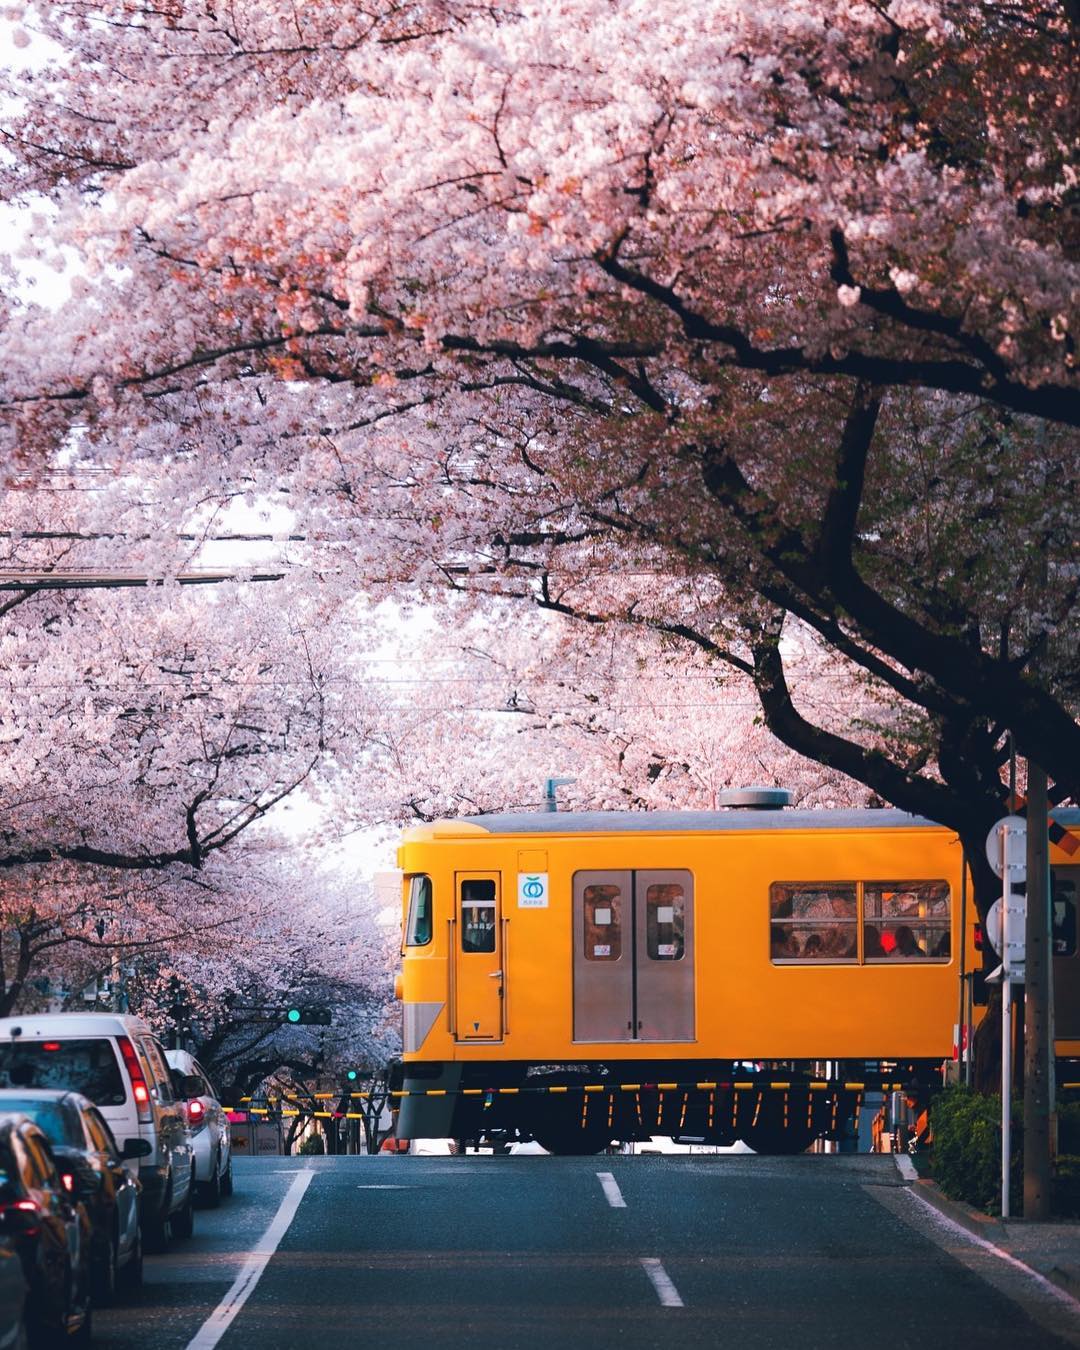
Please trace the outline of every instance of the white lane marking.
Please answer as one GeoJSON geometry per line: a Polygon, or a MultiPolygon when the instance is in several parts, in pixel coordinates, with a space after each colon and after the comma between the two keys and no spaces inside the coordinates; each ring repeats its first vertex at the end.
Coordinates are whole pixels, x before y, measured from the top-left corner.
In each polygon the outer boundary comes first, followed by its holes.
{"type": "Polygon", "coordinates": [[[296,1213],[314,1174],[313,1169],[297,1172],[270,1225],[253,1248],[236,1279],[217,1308],[213,1311],[187,1346],[185,1350],[213,1350],[239,1312],[254,1289],[266,1266],[279,1245],[296,1213]]]}
{"type": "Polygon", "coordinates": [[[916,1200],[932,1215],[934,1219],[965,1239],[1033,1279],[1043,1291],[1074,1311],[1080,1306],[1080,1301],[1036,1270],[1008,1252],[996,1246],[991,1242],[972,1232],[939,1210],[915,1190],[903,1192],[916,1200]]]}
{"type": "Polygon", "coordinates": [[[899,1153],[893,1153],[893,1157],[895,1164],[903,1178],[909,1181],[917,1181],[919,1176],[918,1172],[912,1160],[907,1154],[899,1153]]]}
{"type": "Polygon", "coordinates": [[[357,1188],[363,1190],[391,1190],[408,1189],[409,1187],[404,1185],[390,1184],[360,1184],[357,1188]]]}
{"type": "Polygon", "coordinates": [[[597,1175],[610,1206],[616,1208],[627,1208],[626,1203],[612,1173],[606,1172],[598,1172],[597,1175]]]}
{"type": "Polygon", "coordinates": [[[672,1281],[658,1258],[642,1257],[641,1263],[657,1294],[661,1305],[667,1307],[683,1307],[684,1303],[672,1281]]]}

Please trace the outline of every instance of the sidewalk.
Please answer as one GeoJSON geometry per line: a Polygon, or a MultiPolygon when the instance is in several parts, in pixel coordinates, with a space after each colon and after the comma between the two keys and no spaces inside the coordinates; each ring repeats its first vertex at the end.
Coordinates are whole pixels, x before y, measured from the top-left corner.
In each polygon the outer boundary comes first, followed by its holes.
{"type": "Polygon", "coordinates": [[[902,1174],[911,1181],[913,1192],[944,1215],[999,1251],[1024,1265],[1080,1301],[1080,1220],[1054,1220],[1044,1223],[991,1217],[963,1203],[948,1198],[933,1180],[913,1177],[899,1162],[901,1155],[894,1155],[902,1174]]]}

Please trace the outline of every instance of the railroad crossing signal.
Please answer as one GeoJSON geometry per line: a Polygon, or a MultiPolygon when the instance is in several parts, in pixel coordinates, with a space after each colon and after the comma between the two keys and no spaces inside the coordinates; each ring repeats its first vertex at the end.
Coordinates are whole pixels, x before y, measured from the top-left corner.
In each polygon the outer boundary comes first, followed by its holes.
{"type": "Polygon", "coordinates": [[[285,1021],[292,1025],[308,1024],[317,1025],[332,1025],[332,1014],[328,1007],[289,1007],[285,1014],[285,1021]]]}

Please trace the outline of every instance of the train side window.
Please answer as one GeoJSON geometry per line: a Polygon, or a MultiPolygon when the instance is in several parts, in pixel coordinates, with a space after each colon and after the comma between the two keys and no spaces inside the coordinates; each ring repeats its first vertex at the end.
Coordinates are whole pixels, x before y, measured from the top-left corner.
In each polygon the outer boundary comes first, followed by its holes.
{"type": "Polygon", "coordinates": [[[770,955],[772,961],[781,963],[842,962],[857,962],[858,903],[856,883],[836,882],[777,883],[770,885],[770,955]]]}
{"type": "Polygon", "coordinates": [[[1076,955],[1077,945],[1076,939],[1077,891],[1080,884],[1080,867],[1051,867],[1052,924],[1053,954],[1057,957],[1069,957],[1076,955]]]}
{"type": "Polygon", "coordinates": [[[613,962],[621,959],[622,939],[622,899],[620,887],[613,884],[596,884],[585,887],[583,895],[584,925],[584,956],[587,961],[613,962]]]}
{"type": "Polygon", "coordinates": [[[863,887],[864,941],[864,960],[869,961],[927,960],[950,958],[950,896],[948,883],[944,881],[866,882],[863,887]]]}
{"type": "Polygon", "coordinates": [[[656,884],[648,886],[646,894],[646,945],[649,959],[661,961],[683,959],[685,947],[685,897],[683,887],[678,884],[656,884]]]}
{"type": "Polygon", "coordinates": [[[421,874],[410,877],[410,892],[406,940],[407,946],[421,946],[430,943],[433,930],[432,905],[432,882],[429,876],[421,874]]]}
{"type": "Polygon", "coordinates": [[[493,953],[496,948],[496,901],[494,880],[464,880],[461,885],[461,948],[463,952],[478,953],[493,953]]]}

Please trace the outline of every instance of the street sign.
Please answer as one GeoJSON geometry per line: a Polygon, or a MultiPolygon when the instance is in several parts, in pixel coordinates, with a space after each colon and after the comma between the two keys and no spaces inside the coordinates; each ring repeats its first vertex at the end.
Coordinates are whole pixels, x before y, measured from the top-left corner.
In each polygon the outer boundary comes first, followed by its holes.
{"type": "Polygon", "coordinates": [[[987,859],[996,876],[1003,878],[1007,869],[1012,883],[1022,883],[1026,877],[1026,821],[1022,816],[1008,816],[998,821],[988,833],[986,844],[987,859]]]}
{"type": "Polygon", "coordinates": [[[996,900],[989,908],[985,927],[985,934],[996,952],[1003,954],[1002,940],[1009,944],[1010,964],[1022,963],[1024,959],[1026,915],[1026,897],[1012,894],[1006,907],[1004,898],[996,900]],[[1002,932],[1003,915],[1008,921],[1006,933],[1002,932]]]}

